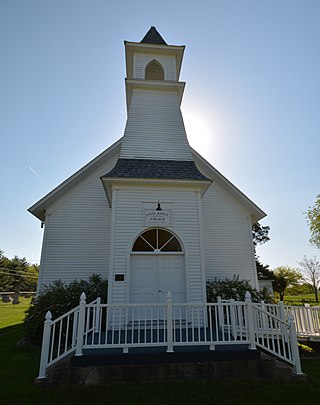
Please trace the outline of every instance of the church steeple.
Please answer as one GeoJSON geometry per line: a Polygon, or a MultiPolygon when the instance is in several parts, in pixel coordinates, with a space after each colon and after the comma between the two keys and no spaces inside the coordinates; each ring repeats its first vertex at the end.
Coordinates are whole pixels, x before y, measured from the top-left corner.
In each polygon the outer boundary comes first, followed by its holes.
{"type": "Polygon", "coordinates": [[[114,168],[101,178],[111,205],[112,183],[131,179],[140,182],[148,179],[149,182],[176,182],[183,184],[189,183],[201,188],[203,194],[211,182],[196,168],[188,141],[180,108],[185,83],[179,81],[179,77],[184,47],[180,46],[167,45],[155,28],[151,28],[140,43],[132,42],[125,42],[127,71],[126,88],[128,116],[118,160],[114,168]]]}
{"type": "Polygon", "coordinates": [[[179,81],[179,77],[184,50],[184,46],[167,45],[155,27],[151,27],[140,43],[125,42],[127,72],[126,89],[128,117],[119,158],[136,159],[145,159],[187,161],[191,161],[192,157],[185,130],[180,107],[185,84],[179,81]]]}

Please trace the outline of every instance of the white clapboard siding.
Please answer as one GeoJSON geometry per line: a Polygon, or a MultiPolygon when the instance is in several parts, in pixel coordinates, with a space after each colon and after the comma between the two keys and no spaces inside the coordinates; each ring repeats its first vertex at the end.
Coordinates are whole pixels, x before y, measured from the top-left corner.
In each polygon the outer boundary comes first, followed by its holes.
{"type": "MultiPolygon", "coordinates": [[[[143,205],[147,202],[154,202],[154,207],[159,199],[164,204],[170,204],[173,220],[172,225],[167,227],[181,238],[185,251],[187,295],[189,302],[200,301],[204,298],[203,283],[203,276],[201,266],[200,247],[199,220],[197,202],[197,193],[192,191],[143,188],[136,189],[118,190],[116,198],[116,212],[114,240],[114,244],[113,273],[120,273],[126,275],[125,281],[129,280],[130,254],[133,242],[140,232],[149,227],[143,227],[143,205]]],[[[118,303],[128,302],[129,287],[126,282],[116,282],[110,274],[110,280],[113,279],[112,292],[112,303],[118,303]]]]}
{"type": "Polygon", "coordinates": [[[249,280],[255,287],[256,281],[254,258],[252,252],[252,238],[251,229],[249,223],[249,213],[247,213],[240,207],[236,201],[232,201],[218,185],[211,185],[202,199],[203,233],[206,275],[207,280],[231,278],[235,275],[243,279],[249,280]]]}
{"type": "Polygon", "coordinates": [[[161,159],[176,160],[192,160],[191,152],[187,139],[177,95],[175,92],[150,91],[133,90],[131,104],[120,153],[121,158],[161,159]]]}
{"type": "Polygon", "coordinates": [[[148,63],[154,59],[158,61],[162,66],[164,70],[164,79],[173,81],[177,80],[176,75],[176,60],[174,56],[159,55],[153,54],[139,54],[137,52],[134,56],[134,79],[145,79],[145,69],[148,63]]]}
{"type": "Polygon", "coordinates": [[[48,207],[47,211],[41,262],[40,279],[40,285],[48,284],[54,280],[60,279],[68,283],[76,279],[87,279],[92,273],[99,274],[104,278],[108,277],[110,245],[111,210],[101,183],[100,177],[109,171],[115,165],[116,155],[88,177],[86,177],[48,207]]]}

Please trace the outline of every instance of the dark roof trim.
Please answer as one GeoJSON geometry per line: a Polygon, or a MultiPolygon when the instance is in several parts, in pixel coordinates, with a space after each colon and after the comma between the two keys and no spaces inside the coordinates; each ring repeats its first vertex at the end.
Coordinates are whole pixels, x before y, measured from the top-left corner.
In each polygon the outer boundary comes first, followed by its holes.
{"type": "Polygon", "coordinates": [[[122,159],[120,158],[113,169],[103,177],[112,178],[130,178],[161,179],[184,180],[210,180],[200,172],[193,161],[156,160],[142,159],[122,159]]]}

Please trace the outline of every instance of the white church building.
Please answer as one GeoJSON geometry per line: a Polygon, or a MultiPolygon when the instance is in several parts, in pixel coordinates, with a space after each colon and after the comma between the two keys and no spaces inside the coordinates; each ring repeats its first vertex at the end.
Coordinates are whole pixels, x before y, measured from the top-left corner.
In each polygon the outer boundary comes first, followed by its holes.
{"type": "Polygon", "coordinates": [[[161,303],[166,302],[167,292],[171,292],[173,302],[180,303],[206,302],[206,280],[231,278],[235,275],[250,281],[253,287],[258,288],[258,284],[252,235],[252,225],[266,214],[189,145],[180,108],[185,85],[179,78],[185,47],[167,44],[155,28],[151,28],[140,42],[125,42],[127,120],[123,137],[28,209],[44,224],[44,231],[38,288],[58,279],[68,283],[76,279],[87,279],[93,273],[108,279],[108,304],[161,303]]]}

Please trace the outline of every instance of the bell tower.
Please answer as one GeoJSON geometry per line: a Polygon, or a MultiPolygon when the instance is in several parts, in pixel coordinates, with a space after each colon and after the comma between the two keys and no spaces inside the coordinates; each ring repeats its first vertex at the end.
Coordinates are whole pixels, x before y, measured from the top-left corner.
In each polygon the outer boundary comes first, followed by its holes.
{"type": "Polygon", "coordinates": [[[128,116],[120,154],[120,158],[131,159],[180,160],[191,161],[192,157],[187,138],[180,108],[185,83],[179,81],[182,60],[185,47],[168,45],[154,27],[152,26],[140,43],[125,41],[126,65],[126,96],[128,116]]]}

